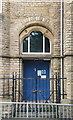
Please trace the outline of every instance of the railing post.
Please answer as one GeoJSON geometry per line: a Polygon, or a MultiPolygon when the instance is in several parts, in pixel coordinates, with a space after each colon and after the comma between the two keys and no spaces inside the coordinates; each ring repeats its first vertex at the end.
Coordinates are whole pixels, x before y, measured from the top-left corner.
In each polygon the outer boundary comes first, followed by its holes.
{"type": "Polygon", "coordinates": [[[57,99],[57,72],[56,75],[56,104],[58,100],[57,99]]]}
{"type": "Polygon", "coordinates": [[[64,98],[64,78],[63,80],[61,79],[62,80],[63,90],[63,100],[64,98]]]}
{"type": "Polygon", "coordinates": [[[15,71],[15,101],[16,103],[16,99],[17,87],[17,73],[15,71]]]}
{"type": "Polygon", "coordinates": [[[14,90],[15,92],[14,87],[14,71],[13,73],[12,84],[12,102],[14,102],[14,90]]]}
{"type": "MultiPolygon", "coordinates": [[[[52,101],[54,104],[54,99],[55,95],[54,96],[55,92],[55,83],[54,85],[55,79],[52,79],[52,99],[53,101],[52,101]]],[[[54,75],[53,78],[55,77],[54,75]]]]}
{"type": "Polygon", "coordinates": [[[0,120],[2,119],[2,104],[0,104],[0,120]]]}
{"type": "Polygon", "coordinates": [[[60,103],[61,99],[61,93],[60,82],[61,80],[59,76],[59,74],[60,73],[56,74],[56,103],[60,103]]]}
{"type": "Polygon", "coordinates": [[[28,101],[27,104],[27,119],[28,117],[28,109],[29,111],[28,106],[28,101]]]}
{"type": "Polygon", "coordinates": [[[60,85],[61,81],[60,83],[61,80],[59,76],[59,73],[58,75],[58,97],[57,95],[58,99],[58,103],[62,102],[61,101],[61,87],[60,89],[61,83],[60,85]]]}
{"type": "Polygon", "coordinates": [[[20,75],[19,73],[18,85],[18,102],[20,102],[20,75]]]}

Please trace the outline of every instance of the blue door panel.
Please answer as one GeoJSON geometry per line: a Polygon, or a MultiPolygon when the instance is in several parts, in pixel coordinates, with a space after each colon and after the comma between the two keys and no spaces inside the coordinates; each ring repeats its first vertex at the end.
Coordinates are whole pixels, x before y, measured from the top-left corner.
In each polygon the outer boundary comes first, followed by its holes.
{"type": "Polygon", "coordinates": [[[49,63],[50,65],[49,61],[45,61],[41,60],[40,61],[36,60],[37,61],[31,60],[26,60],[28,61],[23,61],[23,78],[25,78],[23,81],[23,100],[29,101],[34,100],[47,100],[49,98],[50,92],[50,87],[49,72],[49,63]],[[43,78],[42,80],[43,75],[45,78],[45,75],[47,79],[45,79],[43,78]],[[41,71],[41,75],[37,74],[40,72],[38,71],[41,71]]]}

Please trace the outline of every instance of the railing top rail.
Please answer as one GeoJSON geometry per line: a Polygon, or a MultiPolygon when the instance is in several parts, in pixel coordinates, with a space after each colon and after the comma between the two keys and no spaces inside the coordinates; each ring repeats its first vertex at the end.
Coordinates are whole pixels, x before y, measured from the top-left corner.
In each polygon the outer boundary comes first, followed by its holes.
{"type": "Polygon", "coordinates": [[[21,80],[28,79],[26,80],[33,79],[44,79],[55,80],[62,79],[66,80],[67,78],[20,78],[16,77],[12,78],[14,77],[8,78],[4,77],[6,78],[0,78],[1,79],[16,79],[20,80],[21,79],[21,80]]]}
{"type": "Polygon", "coordinates": [[[43,105],[41,104],[46,105],[44,104],[49,105],[55,105],[58,106],[56,105],[65,106],[73,106],[73,104],[65,104],[53,103],[38,103],[32,102],[34,103],[30,102],[0,102],[0,104],[30,104],[30,105],[34,104],[43,105]]]}

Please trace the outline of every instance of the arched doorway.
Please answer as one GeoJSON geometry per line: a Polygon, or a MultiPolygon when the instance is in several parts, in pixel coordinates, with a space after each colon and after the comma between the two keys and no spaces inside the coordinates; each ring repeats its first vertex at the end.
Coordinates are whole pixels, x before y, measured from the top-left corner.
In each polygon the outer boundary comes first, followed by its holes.
{"type": "MultiPolygon", "coordinates": [[[[33,59],[35,60],[23,60],[23,79],[24,77],[23,82],[23,100],[28,101],[34,101],[49,100],[50,92],[50,78],[49,80],[50,76],[50,61],[48,60],[39,60],[33,59]]],[[[41,54],[49,54],[51,53],[50,40],[46,37],[45,37],[41,31],[33,31],[28,35],[30,36],[25,37],[22,41],[22,53],[23,55],[27,54],[31,54],[29,55],[33,54],[36,55],[34,54],[41,56],[41,54]]]]}

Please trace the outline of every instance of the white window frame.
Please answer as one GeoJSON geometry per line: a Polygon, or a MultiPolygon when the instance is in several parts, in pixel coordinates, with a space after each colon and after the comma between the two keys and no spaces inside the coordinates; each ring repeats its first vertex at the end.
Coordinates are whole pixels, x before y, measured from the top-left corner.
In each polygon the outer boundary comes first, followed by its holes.
{"type": "Polygon", "coordinates": [[[2,13],[2,0],[0,0],[0,13],[2,13]]]}
{"type": "Polygon", "coordinates": [[[43,52],[30,52],[30,35],[28,38],[28,52],[23,52],[23,41],[22,39],[22,44],[21,49],[22,47],[22,52],[23,56],[25,54],[49,54],[50,56],[51,52],[51,41],[49,39],[50,45],[50,52],[45,52],[45,36],[43,34],[43,52]]]}
{"type": "MultiPolygon", "coordinates": [[[[28,52],[26,53],[30,53],[30,37],[28,37],[28,52]]],[[[23,53],[25,53],[24,51],[23,53]]]]}

